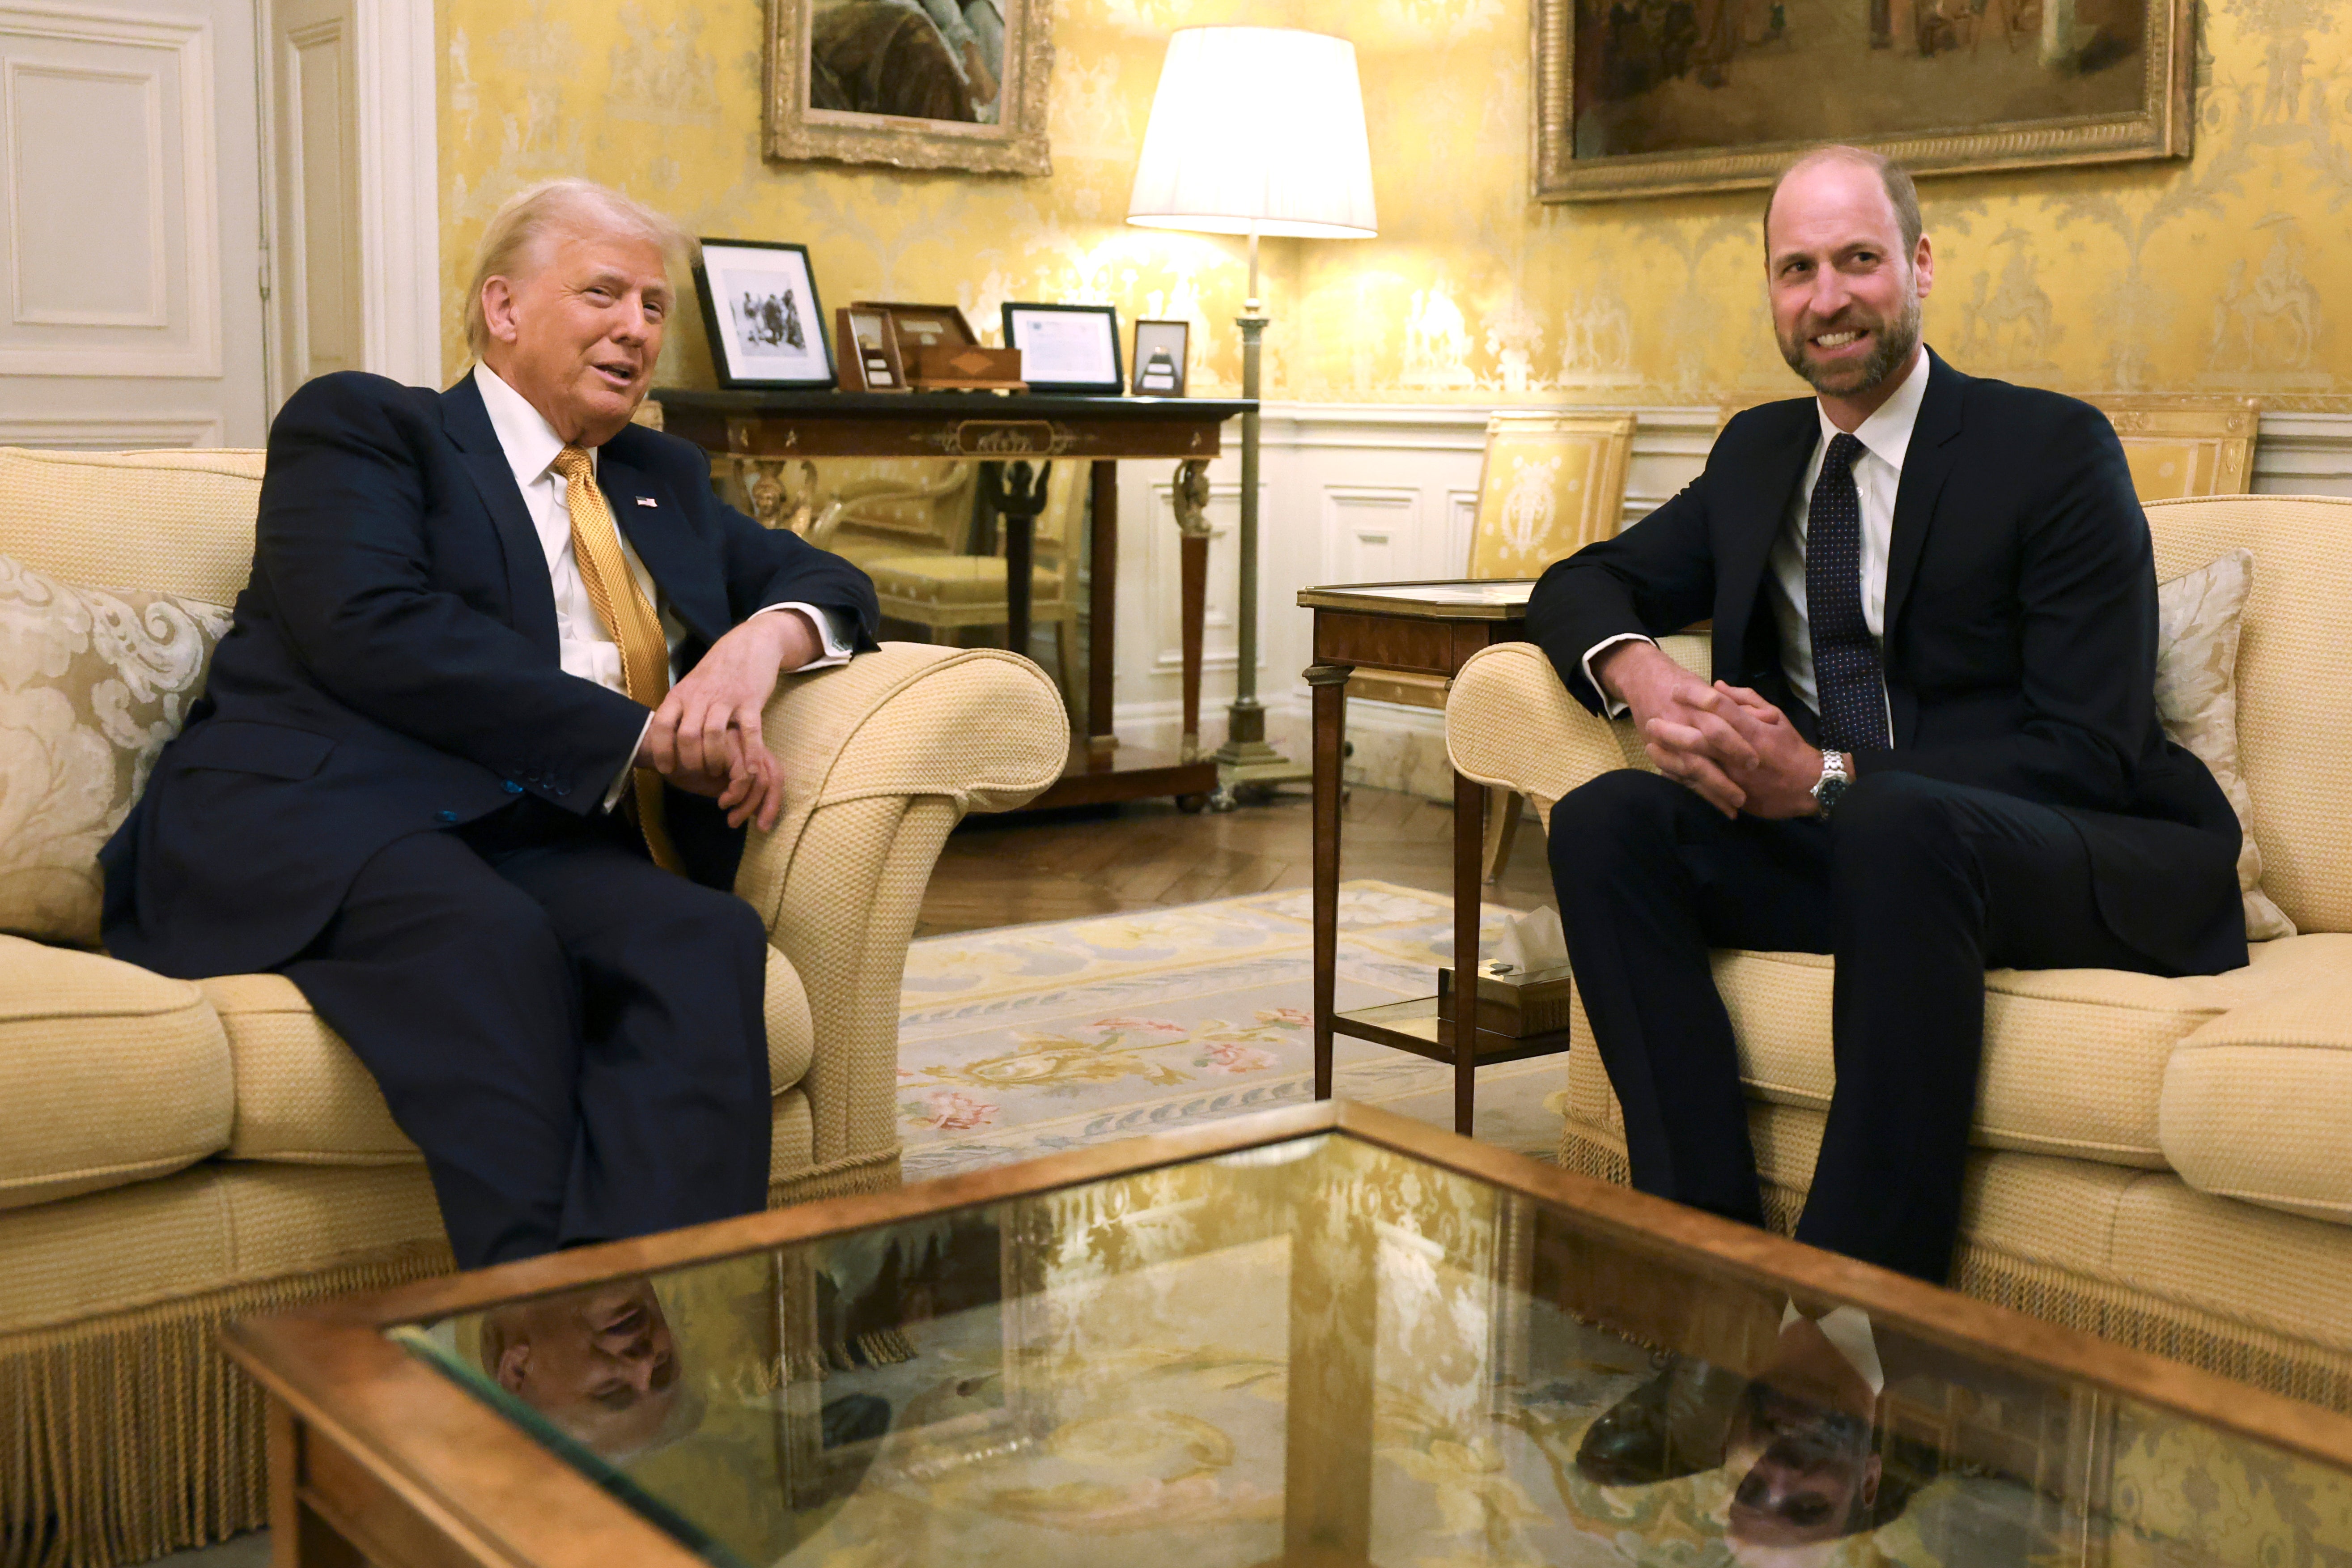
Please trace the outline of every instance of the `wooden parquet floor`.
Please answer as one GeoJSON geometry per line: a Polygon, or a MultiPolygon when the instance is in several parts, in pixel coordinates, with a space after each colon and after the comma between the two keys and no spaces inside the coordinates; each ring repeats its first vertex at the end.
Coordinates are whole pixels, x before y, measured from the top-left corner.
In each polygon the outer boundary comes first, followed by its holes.
{"type": "MultiPolygon", "coordinates": [[[[1309,799],[1302,787],[1227,814],[1184,816],[1167,801],[1005,816],[974,816],[950,836],[926,894],[916,930],[919,936],[1165,907],[1312,885],[1309,799]]],[[[1451,892],[1452,808],[1402,794],[1356,788],[1347,799],[1342,838],[1342,877],[1377,879],[1443,894],[1451,892]]],[[[1528,813],[1500,884],[1486,890],[1487,900],[1526,910],[1549,900],[1550,887],[1541,829],[1528,813]]]]}

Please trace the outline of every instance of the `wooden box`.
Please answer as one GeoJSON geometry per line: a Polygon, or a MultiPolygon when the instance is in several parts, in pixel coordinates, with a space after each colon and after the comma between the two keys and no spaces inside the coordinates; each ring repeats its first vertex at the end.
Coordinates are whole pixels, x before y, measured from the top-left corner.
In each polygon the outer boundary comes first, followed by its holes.
{"type": "MultiPolygon", "coordinates": [[[[1488,960],[1478,966],[1476,1023],[1481,1029],[1517,1038],[1527,1038],[1569,1029],[1573,1005],[1572,973],[1569,964],[1521,972],[1488,960]]],[[[1454,983],[1454,970],[1443,966],[1439,972],[1439,995],[1449,1004],[1454,983]]]]}

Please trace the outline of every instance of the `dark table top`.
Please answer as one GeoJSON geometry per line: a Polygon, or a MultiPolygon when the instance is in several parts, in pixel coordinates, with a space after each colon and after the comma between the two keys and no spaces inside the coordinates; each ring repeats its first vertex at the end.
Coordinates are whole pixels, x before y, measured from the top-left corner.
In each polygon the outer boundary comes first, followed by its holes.
{"type": "Polygon", "coordinates": [[[1112,419],[1180,423],[1219,422],[1257,407],[1250,400],[1053,394],[1003,394],[959,391],[918,391],[903,393],[853,393],[830,389],[712,391],[656,387],[648,394],[667,410],[694,411],[731,417],[862,418],[896,416],[919,417],[1112,419]]]}

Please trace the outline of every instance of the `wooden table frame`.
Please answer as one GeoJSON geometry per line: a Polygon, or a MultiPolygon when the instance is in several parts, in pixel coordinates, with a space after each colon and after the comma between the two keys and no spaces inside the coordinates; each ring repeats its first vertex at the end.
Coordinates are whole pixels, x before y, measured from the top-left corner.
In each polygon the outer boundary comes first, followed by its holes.
{"type": "Polygon", "coordinates": [[[1048,476],[1030,470],[1031,462],[1091,462],[1089,647],[1086,733],[1075,740],[1063,778],[1026,810],[1171,795],[1197,805],[1217,787],[1217,767],[1200,752],[1200,707],[1209,537],[1207,463],[1220,454],[1222,424],[1256,405],[1244,400],[1033,395],[1005,397],[972,393],[707,392],[656,388],[665,430],[700,445],[718,466],[730,463],[767,505],[754,508],[768,526],[790,526],[781,470],[798,463],[804,477],[799,517],[804,523],[815,481],[814,460],[827,458],[977,459],[984,466],[979,490],[1004,524],[1009,644],[1025,656],[1030,631],[1034,520],[1045,504],[1048,476]],[[1117,459],[1175,460],[1174,510],[1180,533],[1182,736],[1175,751],[1121,747],[1113,729],[1118,555],[1117,459]]]}
{"type": "MultiPolygon", "coordinates": [[[[273,1568],[699,1568],[700,1559],[479,1400],[384,1336],[386,1326],[474,1310],[518,1298],[784,1246],[858,1228],[1009,1199],[1324,1132],[1339,1132],[1575,1215],[1580,1235],[1669,1266],[1704,1266],[1723,1289],[1764,1292],[1776,1303],[1792,1293],[1860,1306],[1877,1324],[1995,1368],[2087,1384],[2089,1398],[2136,1400],[2337,1468],[2352,1468],[2352,1418],[2179,1365],[1765,1232],[1591,1179],[1367,1107],[1327,1101],[940,1179],[884,1194],[852,1195],[321,1303],[231,1324],[221,1335],[227,1354],[268,1393],[273,1568]]],[[[1362,1561],[1331,1553],[1333,1488],[1301,1486],[1286,1494],[1286,1563],[1362,1561]]],[[[1319,1456],[1317,1468],[1370,1471],[1370,1424],[1356,1422],[1363,1452],[1319,1456]]],[[[1370,1520],[1337,1521],[1346,1535],[1370,1520]]]]}
{"type": "MultiPolygon", "coordinates": [[[[1396,597],[1399,589],[1444,584],[1348,584],[1302,590],[1297,603],[1314,612],[1314,663],[1303,674],[1313,693],[1313,1043],[1316,1099],[1332,1095],[1334,1034],[1367,1039],[1454,1067],[1454,1130],[1466,1136],[1473,1131],[1476,1066],[1566,1050],[1570,1034],[1564,1029],[1520,1038],[1476,1026],[1474,987],[1454,986],[1452,1009],[1433,1001],[1394,1004],[1341,1016],[1335,1006],[1346,681],[1357,668],[1425,674],[1451,679],[1472,655],[1489,645],[1524,639],[1525,595],[1514,605],[1443,604],[1396,597]],[[1467,996],[1473,1028],[1457,1031],[1452,1011],[1463,1008],[1467,996]]],[[[1454,924],[1457,974],[1475,967],[1482,895],[1486,786],[1454,773],[1454,924]]]]}

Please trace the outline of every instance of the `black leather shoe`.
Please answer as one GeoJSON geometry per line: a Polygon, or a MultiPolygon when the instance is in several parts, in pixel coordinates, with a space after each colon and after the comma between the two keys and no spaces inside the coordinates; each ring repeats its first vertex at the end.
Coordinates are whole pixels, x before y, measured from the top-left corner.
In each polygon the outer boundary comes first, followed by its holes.
{"type": "Polygon", "coordinates": [[[1731,1420],[1746,1379],[1699,1359],[1671,1356],[1664,1369],[1598,1417],[1585,1434],[1574,1460],[1580,1474],[1602,1486],[1648,1485],[1694,1475],[1722,1464],[1731,1420]]]}

